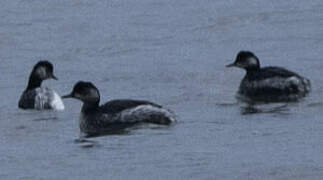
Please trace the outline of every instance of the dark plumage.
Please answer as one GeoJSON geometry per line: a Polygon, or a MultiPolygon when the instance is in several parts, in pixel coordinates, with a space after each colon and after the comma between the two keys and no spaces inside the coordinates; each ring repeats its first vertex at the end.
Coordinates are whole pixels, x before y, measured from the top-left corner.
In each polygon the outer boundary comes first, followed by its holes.
{"type": "Polygon", "coordinates": [[[309,92],[311,88],[310,81],[294,72],[288,70],[284,68],[278,67],[267,67],[261,68],[260,65],[259,60],[252,52],[246,51],[242,51],[238,53],[238,54],[234,63],[226,66],[229,67],[237,67],[242,68],[246,70],[246,74],[241,82],[238,93],[238,97],[244,100],[250,101],[276,102],[285,101],[295,101],[305,96],[309,92]]]}
{"type": "Polygon", "coordinates": [[[105,111],[104,112],[113,114],[115,113],[119,113],[124,110],[136,107],[136,106],[145,105],[151,105],[160,108],[162,108],[162,106],[155,104],[151,102],[147,101],[133,100],[122,99],[118,100],[114,100],[110,101],[99,107],[101,111],[105,111]]]}
{"type": "Polygon", "coordinates": [[[98,90],[92,83],[80,81],[74,86],[73,91],[68,95],[62,97],[65,98],[75,98],[81,100],[83,103],[80,119],[80,128],[81,132],[88,136],[104,133],[108,130],[110,131],[116,128],[123,127],[127,127],[139,123],[149,123],[162,124],[167,125],[175,121],[173,113],[159,105],[148,101],[132,100],[116,100],[110,101],[99,107],[100,95],[98,90]]]}
{"type": "Polygon", "coordinates": [[[26,109],[35,109],[39,110],[46,109],[51,109],[62,110],[64,109],[64,105],[59,95],[54,91],[46,87],[41,87],[42,81],[46,80],[51,78],[57,80],[53,73],[53,66],[50,62],[46,61],[39,61],[34,67],[30,75],[29,80],[27,87],[24,91],[20,98],[18,105],[19,108],[26,109]]]}

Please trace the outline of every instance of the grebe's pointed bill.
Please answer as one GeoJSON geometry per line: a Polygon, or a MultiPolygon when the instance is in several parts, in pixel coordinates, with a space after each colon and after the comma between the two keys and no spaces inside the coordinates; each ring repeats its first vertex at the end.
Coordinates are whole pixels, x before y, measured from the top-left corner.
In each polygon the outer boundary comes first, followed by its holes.
{"type": "Polygon", "coordinates": [[[235,67],[238,66],[234,63],[231,63],[231,64],[226,65],[227,68],[231,67],[235,67]]]}
{"type": "Polygon", "coordinates": [[[51,76],[52,79],[57,80],[59,79],[53,74],[51,76]]]}
{"type": "Polygon", "coordinates": [[[69,94],[62,96],[63,99],[68,98],[74,98],[73,94],[69,94]]]}

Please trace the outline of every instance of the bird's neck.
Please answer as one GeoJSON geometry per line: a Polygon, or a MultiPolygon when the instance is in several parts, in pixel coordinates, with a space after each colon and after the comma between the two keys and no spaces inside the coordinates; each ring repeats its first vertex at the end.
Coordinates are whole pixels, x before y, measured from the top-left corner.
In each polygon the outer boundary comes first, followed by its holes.
{"type": "Polygon", "coordinates": [[[97,102],[84,102],[82,108],[81,112],[85,113],[90,112],[97,110],[97,109],[99,105],[99,101],[95,101],[97,102]]]}
{"type": "Polygon", "coordinates": [[[260,71],[260,66],[253,66],[251,67],[245,68],[245,69],[247,73],[248,74],[252,74],[256,73],[260,71]]]}
{"type": "Polygon", "coordinates": [[[29,78],[28,86],[27,86],[26,90],[30,90],[40,87],[43,80],[40,78],[32,74],[31,74],[29,78]]]}
{"type": "Polygon", "coordinates": [[[247,72],[245,77],[249,80],[253,80],[257,79],[258,75],[259,77],[260,68],[254,68],[252,69],[246,69],[246,73],[247,72]]]}

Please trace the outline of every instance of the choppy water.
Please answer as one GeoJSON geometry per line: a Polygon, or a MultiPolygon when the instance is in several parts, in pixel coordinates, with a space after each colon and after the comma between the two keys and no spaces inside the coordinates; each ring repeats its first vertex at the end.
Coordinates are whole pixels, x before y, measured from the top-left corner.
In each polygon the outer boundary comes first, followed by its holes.
{"type": "Polygon", "coordinates": [[[120,0],[74,1],[52,0],[1,0],[0,5],[0,143],[0,179],[222,179],[323,179],[323,140],[323,80],[322,76],[323,22],[323,4],[322,0],[304,1],[299,0],[291,1],[276,0],[271,2],[228,0],[120,0]],[[49,59],[55,66],[55,73],[60,81],[48,81],[43,83],[62,94],[69,93],[77,80],[91,80],[101,91],[102,101],[118,98],[146,99],[162,104],[175,111],[179,118],[179,123],[170,127],[142,126],[119,134],[94,138],[85,143],[77,141],[79,132],[77,119],[81,106],[80,102],[71,100],[65,101],[66,108],[65,112],[52,112],[24,111],[17,108],[18,99],[25,86],[32,67],[40,59],[49,59]],[[268,105],[252,107],[237,103],[234,96],[244,72],[237,69],[225,69],[224,65],[230,63],[241,49],[254,51],[264,65],[280,65],[296,71],[312,80],[313,92],[301,103],[268,105]]]}

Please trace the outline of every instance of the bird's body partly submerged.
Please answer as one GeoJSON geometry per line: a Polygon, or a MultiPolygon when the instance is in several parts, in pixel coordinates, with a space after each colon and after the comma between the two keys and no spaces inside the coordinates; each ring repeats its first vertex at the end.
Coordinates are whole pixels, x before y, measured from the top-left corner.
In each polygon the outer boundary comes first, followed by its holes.
{"type": "Polygon", "coordinates": [[[252,53],[247,51],[241,51],[238,55],[235,62],[228,67],[235,66],[242,68],[246,70],[246,74],[240,84],[237,97],[245,101],[260,102],[281,102],[296,101],[305,96],[309,93],[311,89],[311,85],[309,80],[301,76],[296,73],[280,67],[267,67],[261,68],[258,58],[252,53]]]}
{"type": "Polygon", "coordinates": [[[64,109],[64,105],[62,100],[58,94],[53,90],[47,87],[41,87],[41,85],[42,81],[50,78],[57,79],[53,74],[53,68],[52,64],[47,61],[39,61],[34,67],[29,78],[28,86],[21,96],[18,105],[19,108],[26,109],[44,110],[45,109],[62,110],[64,109]]]}
{"type": "Polygon", "coordinates": [[[19,107],[23,109],[33,109],[40,110],[45,109],[64,110],[64,105],[59,95],[53,90],[49,88],[45,87],[39,87],[34,89],[25,91],[22,95],[19,102],[19,107]]]}
{"type": "Polygon", "coordinates": [[[161,106],[151,102],[147,101],[131,100],[127,99],[115,100],[107,102],[103,105],[99,106],[100,97],[99,92],[95,86],[91,83],[87,82],[78,82],[74,87],[73,92],[69,95],[62,97],[65,98],[72,97],[81,100],[83,104],[80,117],[80,129],[82,133],[86,136],[90,136],[99,134],[104,133],[115,128],[128,127],[140,123],[150,123],[168,125],[175,121],[174,114],[170,110],[166,109],[161,106]]]}

